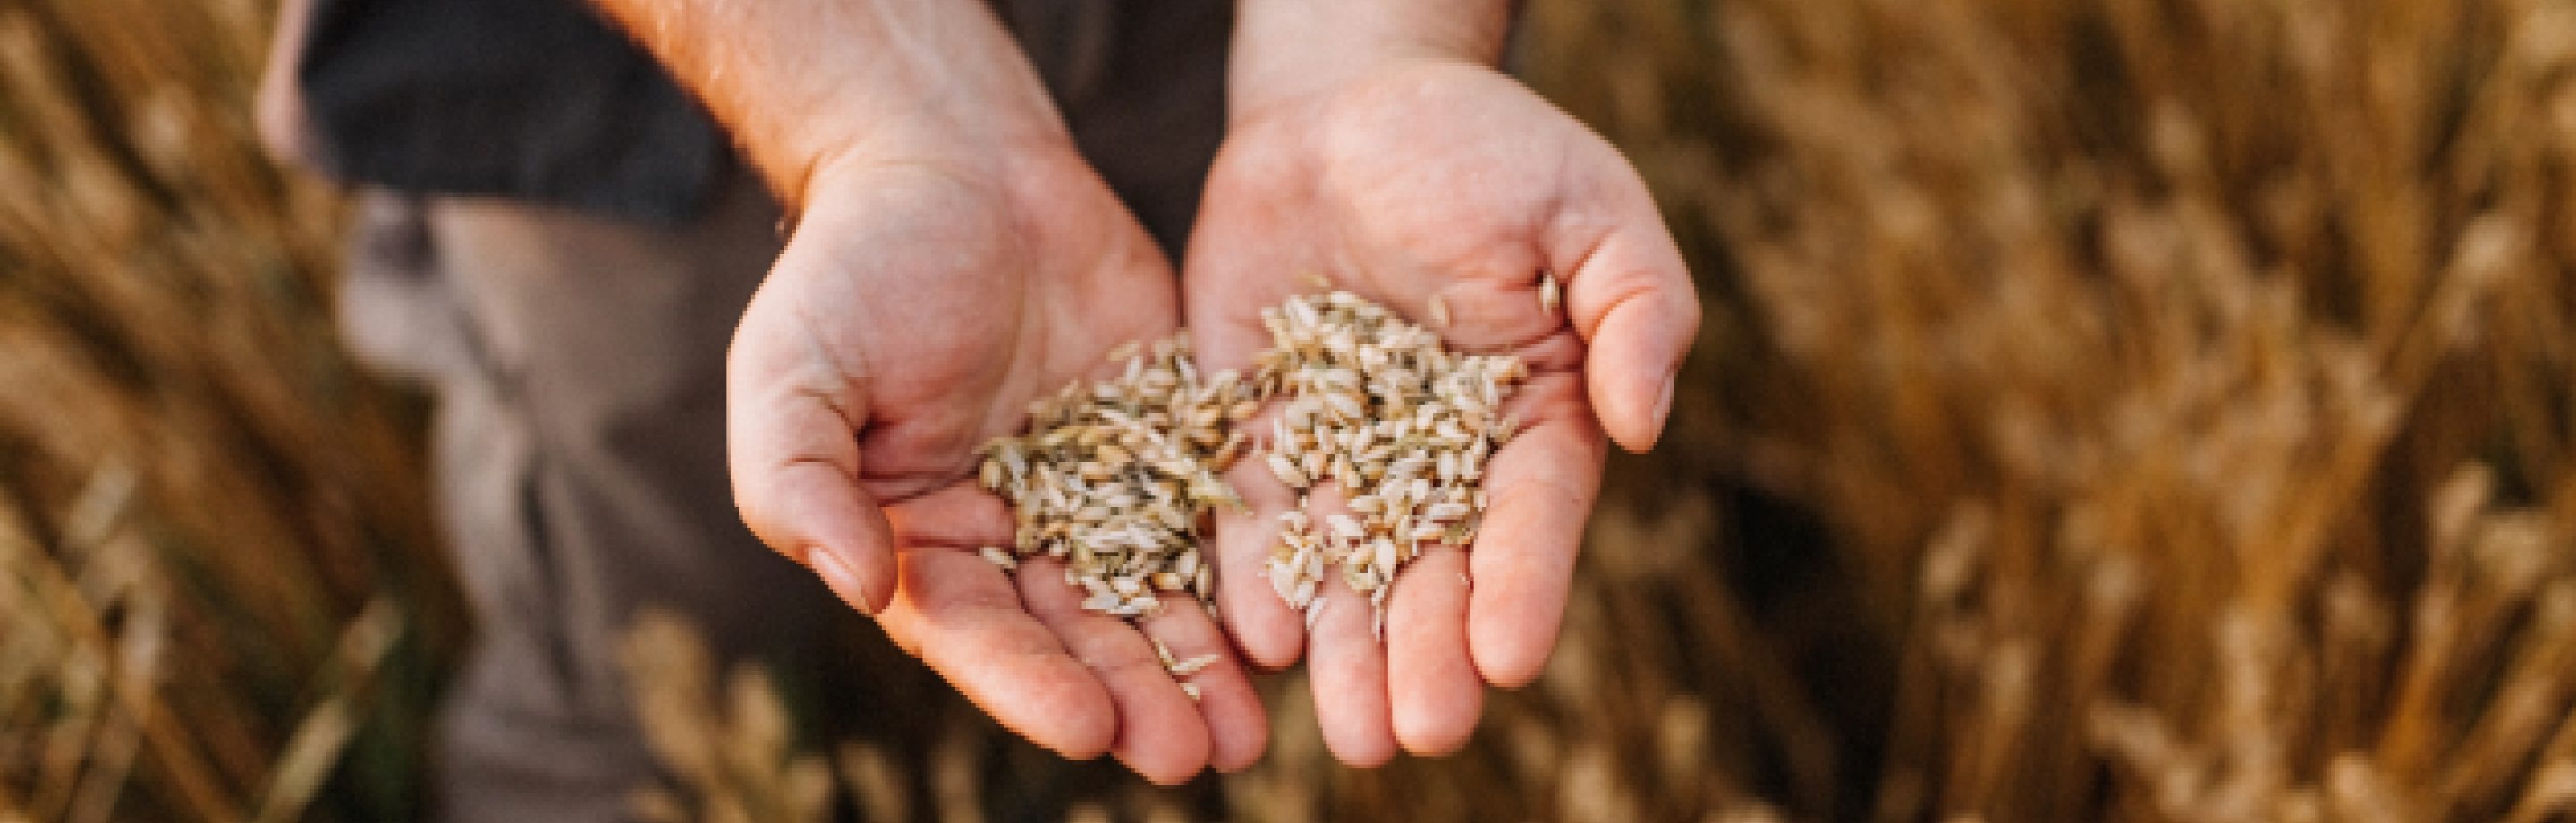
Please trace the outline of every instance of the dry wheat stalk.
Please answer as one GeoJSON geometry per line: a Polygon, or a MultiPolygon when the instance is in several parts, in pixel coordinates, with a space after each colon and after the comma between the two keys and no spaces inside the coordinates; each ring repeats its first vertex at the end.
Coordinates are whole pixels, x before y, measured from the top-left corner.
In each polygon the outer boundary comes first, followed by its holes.
{"type": "MultiPolygon", "coordinates": [[[[637,819],[670,823],[694,820],[799,823],[829,819],[836,788],[828,759],[797,744],[795,723],[771,668],[738,662],[719,676],[718,661],[694,623],[683,615],[648,607],[621,638],[617,654],[636,685],[637,710],[647,746],[668,771],[668,782],[640,786],[630,797],[630,814],[637,819]]],[[[891,801],[863,797],[873,811],[891,801]]]]}

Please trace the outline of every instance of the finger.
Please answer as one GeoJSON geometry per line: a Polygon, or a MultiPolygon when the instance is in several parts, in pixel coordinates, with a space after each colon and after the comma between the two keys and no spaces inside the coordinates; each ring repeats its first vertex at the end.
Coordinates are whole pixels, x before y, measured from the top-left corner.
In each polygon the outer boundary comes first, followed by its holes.
{"type": "Polygon", "coordinates": [[[1007,520],[998,499],[954,485],[897,506],[893,520],[906,526],[906,548],[897,564],[901,585],[877,618],[892,640],[936,671],[999,723],[1037,744],[1073,759],[1088,759],[1109,750],[1117,738],[1117,713],[1111,692],[1024,605],[1009,575],[963,546],[984,542],[993,530],[1007,534],[1007,520]]]}
{"type": "Polygon", "coordinates": [[[1641,181],[1605,146],[1623,176],[1596,189],[1590,207],[1569,207],[1548,239],[1550,264],[1565,278],[1565,305],[1576,331],[1590,346],[1585,361],[1589,397],[1595,413],[1610,436],[1631,452],[1647,452],[1659,437],[1668,413],[1676,374],[1697,333],[1701,310],[1686,265],[1641,181]]]}
{"type": "Polygon", "coordinates": [[[1389,597],[1383,633],[1393,732],[1406,751],[1434,756],[1452,753],[1466,743],[1480,714],[1484,683],[1469,656],[1466,628],[1469,605],[1467,554],[1456,548],[1434,547],[1405,567],[1389,597]]]}
{"type": "MultiPolygon", "coordinates": [[[[1319,291],[1316,282],[1327,272],[1316,245],[1295,231],[1283,231],[1282,214],[1273,206],[1274,194],[1295,181],[1296,170],[1230,149],[1218,162],[1229,173],[1212,175],[1184,262],[1184,319],[1199,353],[1202,372],[1230,369],[1249,372],[1257,354],[1272,342],[1259,314],[1263,308],[1280,305],[1293,295],[1319,291]]],[[[1218,510],[1212,521],[1219,604],[1226,630],[1254,665],[1273,670],[1293,664],[1307,645],[1303,619],[1275,592],[1265,567],[1278,538],[1279,516],[1297,505],[1297,492],[1274,477],[1262,452],[1254,452],[1229,469],[1224,477],[1246,503],[1245,511],[1218,510]]],[[[1278,410],[1276,403],[1240,425],[1258,439],[1266,440],[1278,410]]]]}
{"type": "MultiPolygon", "coordinates": [[[[1487,682],[1509,688],[1527,683],[1539,673],[1558,631],[1584,523],[1597,494],[1605,448],[1599,428],[1584,414],[1559,414],[1538,419],[1496,452],[1486,472],[1488,505],[1467,559],[1472,580],[1467,625],[1468,645],[1476,667],[1487,682]]],[[[1554,374],[1535,379],[1523,389],[1525,398],[1540,408],[1567,408],[1575,391],[1571,374],[1554,374]]]]}
{"type": "MultiPolygon", "coordinates": [[[[1338,565],[1325,568],[1311,612],[1300,615],[1308,632],[1309,684],[1315,698],[1319,725],[1328,748],[1345,764],[1363,768],[1375,767],[1392,758],[1397,746],[1391,725],[1385,650],[1377,635],[1377,615],[1369,596],[1349,587],[1338,565]]],[[[1346,495],[1337,483],[1327,482],[1312,489],[1303,509],[1314,522],[1323,523],[1335,514],[1347,514],[1346,495]]]]}
{"type": "Polygon", "coordinates": [[[1162,785],[1178,784],[1197,774],[1208,762],[1210,747],[1208,724],[1162,664],[1146,637],[1122,618],[1081,608],[1082,592],[1064,581],[1064,565],[1051,559],[1038,558],[1022,564],[1018,577],[1021,596],[1032,616],[1045,625],[1106,690],[1114,707],[1115,739],[1113,753],[1146,780],[1162,785]]]}
{"type": "MultiPolygon", "coordinates": [[[[895,587],[892,530],[874,501],[858,484],[861,458],[855,434],[866,424],[865,402],[849,377],[818,356],[799,324],[769,325],[763,333],[738,333],[727,359],[727,456],[737,506],[747,526],[772,549],[814,570],[846,603],[871,615],[883,609],[895,587]]],[[[746,312],[746,328],[762,313],[775,314],[775,301],[756,301],[746,312]]]]}
{"type": "MultiPolygon", "coordinates": [[[[1221,507],[1213,513],[1212,560],[1215,564],[1217,595],[1226,629],[1253,664],[1266,669],[1281,669],[1295,662],[1305,644],[1305,630],[1297,614],[1274,591],[1265,568],[1278,534],[1279,515],[1297,505],[1297,493],[1272,474],[1267,460],[1269,435],[1279,412],[1276,402],[1237,426],[1264,447],[1250,451],[1223,474],[1244,504],[1241,510],[1221,507]]],[[[1184,295],[1192,337],[1203,374],[1229,369],[1249,374],[1257,352],[1270,345],[1269,335],[1259,321],[1259,309],[1284,299],[1285,287],[1268,278],[1245,276],[1241,283],[1228,282],[1242,256],[1195,254],[1186,262],[1192,279],[1184,295]]],[[[1204,225],[1192,241],[1213,237],[1222,242],[1224,233],[1204,225]]]]}
{"type": "MultiPolygon", "coordinates": [[[[1266,450],[1249,454],[1227,470],[1225,477],[1246,505],[1240,511],[1220,507],[1213,516],[1213,548],[1218,602],[1228,631],[1254,665],[1267,669],[1281,669],[1295,662],[1305,644],[1305,630],[1299,614],[1276,592],[1266,565],[1279,540],[1280,514],[1297,506],[1297,494],[1270,473],[1266,450]]],[[[1247,421],[1251,431],[1266,431],[1274,409],[1247,421]]]]}
{"type": "Polygon", "coordinates": [[[1373,633],[1374,613],[1367,597],[1348,587],[1339,574],[1328,570],[1310,642],[1308,665],[1319,724],[1328,748],[1343,764],[1370,769],[1388,762],[1398,750],[1390,720],[1386,652],[1373,633]]]}
{"type": "Polygon", "coordinates": [[[1138,622],[1148,637],[1161,642],[1177,664],[1199,667],[1196,671],[1171,675],[1179,682],[1192,684],[1198,691],[1197,706],[1209,731],[1209,761],[1218,771],[1236,772],[1257,762],[1267,741],[1267,716],[1256,689],[1213,616],[1193,596],[1168,593],[1162,596],[1163,610],[1138,622]]]}

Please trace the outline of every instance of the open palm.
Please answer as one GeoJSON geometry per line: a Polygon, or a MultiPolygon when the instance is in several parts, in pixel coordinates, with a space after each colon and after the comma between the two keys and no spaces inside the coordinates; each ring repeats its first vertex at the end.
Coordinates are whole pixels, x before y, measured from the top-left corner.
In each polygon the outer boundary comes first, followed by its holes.
{"type": "Polygon", "coordinates": [[[1046,559],[1032,560],[1015,579],[976,555],[979,546],[1011,544],[1013,522],[1003,503],[971,481],[981,444],[1017,428],[1031,399],[1102,372],[1104,354],[1123,342],[1167,335],[1178,320],[1169,265],[1128,213],[1069,146],[1040,146],[991,162],[850,162],[817,169],[795,234],[737,328],[728,368],[729,449],[737,501],[748,524],[772,547],[815,570],[846,601],[876,615],[886,632],[1008,727],[1077,759],[1112,750],[1139,772],[1162,783],[1185,779],[1210,763],[1236,769],[1256,759],[1267,733],[1258,699],[1232,655],[1195,676],[1205,696],[1195,704],[1162,668],[1147,633],[1186,657],[1228,650],[1225,638],[1201,608],[1169,608],[1139,625],[1078,608],[1079,594],[1046,559]]]}
{"type": "MultiPolygon", "coordinates": [[[[1699,321],[1686,271],[1640,179],[1613,147],[1509,78],[1474,63],[1425,59],[1400,63],[1238,115],[1209,180],[1184,277],[1184,314],[1210,367],[1243,366],[1269,342],[1257,312],[1326,280],[1436,328],[1458,350],[1520,356],[1532,376],[1502,408],[1523,427],[1493,458],[1485,476],[1490,504],[1478,537],[1466,551],[1433,547],[1403,570],[1388,601],[1384,642],[1374,636],[1368,599],[1329,574],[1313,631],[1272,592],[1261,569],[1277,536],[1278,513],[1299,504],[1294,493],[1249,460],[1228,474],[1252,510],[1218,518],[1219,601],[1240,648],[1264,667],[1285,666],[1306,652],[1326,742],[1346,762],[1372,766],[1402,748],[1425,753],[1453,751],[1472,731],[1486,683],[1515,687],[1535,677],[1554,641],[1580,536],[1603,469],[1605,431],[1629,449],[1644,450],[1657,438],[1671,393],[1669,380],[1699,321]],[[1565,284],[1563,306],[1542,305],[1542,273],[1565,284]]],[[[1329,488],[1306,501],[1318,516],[1340,503],[1329,488]]]]}

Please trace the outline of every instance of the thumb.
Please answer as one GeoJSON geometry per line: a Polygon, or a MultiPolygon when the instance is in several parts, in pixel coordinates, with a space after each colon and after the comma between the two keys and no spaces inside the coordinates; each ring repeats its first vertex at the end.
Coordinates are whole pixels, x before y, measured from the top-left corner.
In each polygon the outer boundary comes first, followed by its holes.
{"type": "Polygon", "coordinates": [[[1556,270],[1565,273],[1566,305],[1575,329],[1588,345],[1584,366],[1590,402],[1607,434],[1633,454],[1650,450],[1659,437],[1669,411],[1675,375],[1695,339],[1700,319],[1700,306],[1685,263],[1642,184],[1629,171],[1628,182],[1599,213],[1609,216],[1607,226],[1595,225],[1590,242],[1562,245],[1585,251],[1578,257],[1558,262],[1556,270]]]}
{"type": "Polygon", "coordinates": [[[867,422],[866,405],[855,376],[843,372],[795,312],[782,310],[780,297],[765,288],[746,311],[729,355],[727,374],[727,438],[730,473],[739,512],[750,529],[773,550],[815,571],[848,605],[873,615],[890,600],[895,581],[893,529],[874,499],[860,485],[858,433],[867,422]]]}

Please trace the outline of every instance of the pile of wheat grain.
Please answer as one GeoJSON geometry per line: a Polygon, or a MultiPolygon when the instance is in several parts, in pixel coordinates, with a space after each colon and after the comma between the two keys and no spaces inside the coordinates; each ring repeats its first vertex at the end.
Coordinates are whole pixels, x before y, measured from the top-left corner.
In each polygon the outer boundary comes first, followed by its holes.
{"type": "MultiPolygon", "coordinates": [[[[1159,612],[1158,592],[1190,592],[1213,613],[1213,566],[1200,559],[1203,521],[1215,507],[1243,505],[1218,475],[1253,450],[1279,481],[1298,493],[1299,508],[1282,513],[1281,543],[1264,569],[1278,595],[1312,624],[1321,611],[1320,587],[1331,567],[1376,610],[1372,626],[1383,636],[1386,598],[1401,567],[1431,545],[1463,546],[1472,539],[1484,508],[1482,467],[1515,426],[1497,408],[1527,372],[1515,357],[1451,353],[1436,333],[1348,291],[1319,296],[1297,296],[1260,313],[1274,345],[1258,353],[1250,376],[1226,369],[1201,377],[1186,334],[1111,352],[1111,363],[1125,363],[1120,377],[1086,385],[1079,381],[1033,403],[1027,433],[988,443],[978,479],[1010,504],[1016,521],[1014,546],[983,548],[983,556],[1007,570],[1017,570],[1021,558],[1040,556],[1062,561],[1064,582],[1085,590],[1084,609],[1130,617],[1159,612]],[[1239,429],[1275,395],[1281,408],[1258,447],[1239,429]],[[1308,491],[1333,483],[1337,510],[1309,512],[1308,491]]],[[[1554,279],[1543,274],[1547,308],[1554,311],[1554,279]]],[[[1197,670],[1165,654],[1167,666],[1197,670]]]]}

